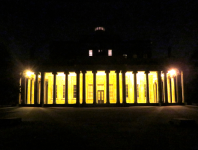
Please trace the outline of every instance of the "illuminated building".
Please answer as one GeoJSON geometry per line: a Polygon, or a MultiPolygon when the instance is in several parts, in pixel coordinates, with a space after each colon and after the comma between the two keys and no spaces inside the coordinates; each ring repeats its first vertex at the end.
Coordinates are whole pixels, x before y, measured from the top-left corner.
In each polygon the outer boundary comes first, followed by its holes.
{"type": "Polygon", "coordinates": [[[19,104],[24,105],[39,105],[50,106],[54,105],[61,106],[90,106],[88,105],[99,106],[103,105],[112,106],[117,105],[117,106],[140,105],[155,105],[178,104],[184,104],[184,87],[183,74],[181,62],[175,59],[167,58],[162,59],[152,58],[151,47],[151,41],[136,41],[138,40],[123,42],[118,36],[106,33],[105,28],[101,27],[95,28],[95,33],[82,39],[77,42],[56,42],[51,45],[49,59],[44,63],[36,67],[32,67],[30,70],[23,68],[20,80],[20,85],[19,104]]]}

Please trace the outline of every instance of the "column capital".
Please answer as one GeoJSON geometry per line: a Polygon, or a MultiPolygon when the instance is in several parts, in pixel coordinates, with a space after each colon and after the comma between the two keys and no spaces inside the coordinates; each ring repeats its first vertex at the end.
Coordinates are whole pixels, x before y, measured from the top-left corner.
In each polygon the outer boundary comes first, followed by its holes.
{"type": "Polygon", "coordinates": [[[34,72],[35,75],[39,75],[41,73],[37,71],[34,72]]]}
{"type": "Polygon", "coordinates": [[[65,75],[69,74],[69,71],[64,71],[64,74],[67,74],[65,75]]]}
{"type": "Polygon", "coordinates": [[[80,70],[75,70],[75,73],[78,74],[80,73],[80,70]]]}
{"type": "Polygon", "coordinates": [[[120,73],[120,69],[116,69],[118,70],[115,70],[115,73],[120,73]]]}
{"type": "Polygon", "coordinates": [[[54,71],[54,72],[51,73],[55,75],[58,73],[54,71]]]}
{"type": "Polygon", "coordinates": [[[134,74],[138,73],[138,71],[136,70],[134,70],[133,73],[134,74]]]}
{"type": "Polygon", "coordinates": [[[126,73],[127,72],[126,69],[122,69],[121,71],[122,73],[126,73]]]}
{"type": "Polygon", "coordinates": [[[92,73],[97,73],[97,70],[92,70],[92,73]]]}
{"type": "Polygon", "coordinates": [[[110,73],[110,70],[108,69],[104,71],[106,72],[104,73],[110,73]]]}
{"type": "Polygon", "coordinates": [[[82,70],[82,72],[84,75],[87,71],[86,70],[82,70]]]}
{"type": "Polygon", "coordinates": [[[148,70],[146,70],[144,74],[149,74],[151,72],[148,70]]]}

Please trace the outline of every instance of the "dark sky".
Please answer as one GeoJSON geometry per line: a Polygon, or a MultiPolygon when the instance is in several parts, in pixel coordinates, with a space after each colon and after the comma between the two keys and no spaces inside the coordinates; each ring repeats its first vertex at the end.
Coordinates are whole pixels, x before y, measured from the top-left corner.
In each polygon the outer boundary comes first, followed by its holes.
{"type": "Polygon", "coordinates": [[[197,11],[198,5],[198,0],[151,0],[147,1],[135,0],[129,3],[125,3],[121,1],[112,3],[99,1],[90,3],[86,2],[61,2],[53,0],[49,1],[41,0],[40,2],[36,0],[7,0],[1,1],[0,10],[0,40],[4,42],[16,57],[28,55],[30,49],[34,49],[42,53],[47,53],[49,42],[55,40],[75,40],[77,36],[91,33],[96,26],[104,26],[109,31],[119,34],[123,40],[142,39],[152,40],[153,45],[154,56],[160,56],[167,55],[167,50],[169,46],[172,47],[173,55],[182,57],[187,56],[194,50],[197,49],[198,33],[197,11]]]}

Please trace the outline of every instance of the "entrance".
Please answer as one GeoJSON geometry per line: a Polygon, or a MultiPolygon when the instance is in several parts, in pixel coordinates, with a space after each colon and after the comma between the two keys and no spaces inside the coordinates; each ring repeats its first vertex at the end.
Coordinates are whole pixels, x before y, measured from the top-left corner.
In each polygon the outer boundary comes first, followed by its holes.
{"type": "Polygon", "coordinates": [[[98,104],[104,104],[104,90],[98,90],[97,94],[98,92],[98,104]]]}

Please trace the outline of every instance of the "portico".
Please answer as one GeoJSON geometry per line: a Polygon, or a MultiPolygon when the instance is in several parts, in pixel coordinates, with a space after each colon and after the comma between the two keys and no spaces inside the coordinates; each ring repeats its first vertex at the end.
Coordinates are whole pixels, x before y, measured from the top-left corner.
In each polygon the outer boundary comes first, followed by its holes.
{"type": "Polygon", "coordinates": [[[162,71],[148,70],[137,70],[119,69],[89,70],[85,70],[75,69],[77,70],[57,71],[34,71],[26,70],[22,72],[21,81],[21,90],[19,98],[19,104],[24,105],[52,105],[61,104],[67,106],[74,104],[78,106],[81,105],[99,105],[97,104],[109,105],[114,104],[123,106],[124,105],[149,104],[159,104],[159,105],[176,103],[180,104],[185,102],[184,101],[183,72],[176,69],[162,71]]]}

